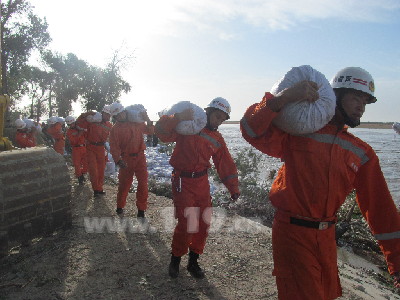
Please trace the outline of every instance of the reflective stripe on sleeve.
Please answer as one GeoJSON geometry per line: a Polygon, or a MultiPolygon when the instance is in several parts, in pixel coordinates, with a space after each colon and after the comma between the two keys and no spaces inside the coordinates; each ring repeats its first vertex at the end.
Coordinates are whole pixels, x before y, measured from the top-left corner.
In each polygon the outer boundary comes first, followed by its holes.
{"type": "Polygon", "coordinates": [[[301,135],[304,137],[310,138],[318,142],[331,144],[335,144],[341,147],[346,150],[350,151],[360,158],[361,163],[362,165],[369,161],[369,159],[364,150],[356,146],[350,142],[346,140],[340,138],[334,135],[327,134],[311,133],[313,134],[301,135]]]}
{"type": "Polygon", "coordinates": [[[222,146],[221,145],[217,140],[210,136],[202,132],[200,132],[199,135],[200,136],[206,139],[211,142],[214,146],[218,148],[222,146]]]}
{"type": "Polygon", "coordinates": [[[239,177],[238,176],[238,174],[231,174],[233,175],[229,175],[222,179],[222,180],[220,181],[225,182],[231,179],[239,177]]]}
{"type": "Polygon", "coordinates": [[[374,237],[379,241],[387,240],[396,239],[400,238],[400,231],[396,231],[398,232],[385,233],[379,234],[375,234],[374,237]]]}
{"type": "Polygon", "coordinates": [[[248,135],[253,138],[257,137],[256,133],[255,133],[249,125],[245,117],[243,117],[240,122],[242,126],[242,127],[247,134],[248,135]]]}
{"type": "Polygon", "coordinates": [[[110,128],[105,124],[101,123],[97,123],[99,126],[109,131],[112,129],[110,128]]]}

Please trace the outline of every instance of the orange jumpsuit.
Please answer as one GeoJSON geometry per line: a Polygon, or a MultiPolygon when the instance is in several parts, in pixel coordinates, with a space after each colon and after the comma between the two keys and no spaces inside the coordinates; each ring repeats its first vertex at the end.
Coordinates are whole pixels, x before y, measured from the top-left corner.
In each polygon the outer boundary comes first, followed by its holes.
{"type": "Polygon", "coordinates": [[[124,208],[126,204],[126,200],[133,181],[133,177],[135,175],[138,183],[136,195],[136,203],[137,209],[145,211],[147,209],[148,189],[148,175],[146,158],[144,152],[146,148],[143,136],[145,134],[154,134],[154,126],[148,126],[144,123],[124,122],[117,122],[113,127],[110,134],[110,152],[116,164],[121,159],[127,163],[127,168],[119,168],[119,184],[117,198],[117,208],[124,208]]]}
{"type": "Polygon", "coordinates": [[[61,123],[55,123],[54,125],[50,125],[47,130],[47,132],[54,140],[55,141],[54,146],[54,150],[62,155],[64,155],[65,141],[64,132],[63,132],[61,123]]]}
{"type": "Polygon", "coordinates": [[[173,200],[175,208],[175,216],[178,221],[174,231],[172,243],[172,255],[177,256],[181,256],[187,253],[188,249],[198,254],[202,254],[204,249],[210,224],[211,214],[211,203],[210,188],[207,174],[207,170],[211,167],[210,162],[211,156],[220,178],[231,194],[239,193],[238,184],[238,176],[236,167],[222,136],[218,131],[211,131],[205,127],[201,132],[195,135],[181,135],[175,132],[175,128],[179,121],[175,116],[162,116],[156,125],[155,132],[162,142],[177,142],[170,160],[170,163],[174,170],[172,178],[172,184],[173,200]]]}
{"type": "Polygon", "coordinates": [[[281,158],[284,162],[270,190],[270,200],[276,209],[272,235],[273,245],[274,270],[280,299],[333,299],[342,295],[338,274],[335,235],[335,226],[319,229],[300,226],[292,223],[296,219],[319,222],[324,221],[335,221],[337,211],[352,190],[356,189],[357,201],[361,211],[377,240],[386,259],[391,274],[400,270],[400,219],[380,167],[378,157],[369,145],[348,132],[346,128],[338,131],[337,127],[329,124],[315,133],[304,135],[289,135],[270,123],[277,114],[266,107],[266,101],[274,97],[267,92],[262,101],[249,107],[241,121],[242,136],[257,149],[271,156],[281,158]]]}
{"type": "Polygon", "coordinates": [[[87,130],[85,133],[88,168],[91,183],[93,191],[103,191],[104,177],[105,168],[106,164],[105,157],[105,149],[104,145],[108,138],[112,125],[110,122],[102,122],[98,123],[94,122],[93,123],[89,122],[84,118],[79,117],[76,125],[87,130]]]}
{"type": "Polygon", "coordinates": [[[17,130],[16,135],[16,142],[19,146],[20,148],[24,148],[35,147],[36,145],[36,132],[29,132],[25,131],[17,130]]]}
{"type": "Polygon", "coordinates": [[[88,169],[87,159],[86,146],[86,142],[83,130],[79,130],[75,127],[71,127],[67,130],[66,135],[72,148],[72,162],[74,166],[75,170],[75,176],[78,177],[82,175],[87,173],[88,169]]]}

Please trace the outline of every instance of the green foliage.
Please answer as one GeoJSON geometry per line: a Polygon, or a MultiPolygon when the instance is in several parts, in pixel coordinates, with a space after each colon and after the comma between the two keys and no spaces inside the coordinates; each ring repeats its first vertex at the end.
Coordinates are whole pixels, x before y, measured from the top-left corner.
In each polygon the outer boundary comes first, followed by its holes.
{"type": "Polygon", "coordinates": [[[73,102],[81,100],[84,109],[101,111],[104,106],[118,100],[123,92],[128,93],[132,86],[122,78],[121,71],[132,59],[132,55],[122,55],[119,50],[114,52],[110,61],[106,63],[106,68],[95,67],[80,59],[74,54],[70,53],[63,55],[46,50],[51,40],[48,30],[48,25],[46,21],[33,14],[32,6],[25,0],[10,0],[1,4],[1,25],[3,39],[2,46],[3,91],[11,95],[11,108],[15,109],[24,94],[30,98],[30,104],[21,111],[25,116],[39,120],[45,113],[49,116],[55,115],[66,116],[70,114],[73,102]],[[40,68],[29,66],[28,61],[32,53],[41,54],[42,64],[40,68]]]}
{"type": "Polygon", "coordinates": [[[338,226],[340,226],[346,222],[351,224],[348,230],[340,239],[338,244],[343,245],[345,244],[350,245],[354,249],[365,251],[371,251],[376,253],[380,253],[380,249],[376,240],[372,234],[366,221],[363,217],[358,205],[356,205],[353,212],[351,214],[351,208],[355,202],[356,196],[355,189],[347,196],[346,200],[339,210],[337,214],[338,220],[338,226]]]}
{"type": "Polygon", "coordinates": [[[169,156],[171,156],[175,146],[175,143],[166,143],[159,141],[158,146],[159,144],[158,151],[158,152],[162,153],[166,153],[169,156]]]}
{"type": "MultiPolygon", "coordinates": [[[[262,154],[252,149],[254,148],[247,148],[235,154],[234,160],[238,170],[239,182],[239,188],[242,198],[253,203],[259,203],[266,202],[268,199],[269,187],[267,183],[260,180],[260,170],[259,166],[262,159],[262,154]]],[[[223,203],[229,201],[230,196],[224,189],[220,189],[217,193],[214,193],[213,198],[214,204],[223,203]]],[[[220,179],[214,167],[211,167],[210,173],[215,182],[221,183],[220,179]]]]}
{"type": "Polygon", "coordinates": [[[24,84],[26,80],[24,71],[30,56],[33,51],[41,51],[47,47],[51,40],[48,30],[48,25],[46,21],[33,14],[32,7],[27,0],[14,0],[1,4],[1,25],[3,38],[2,49],[2,63],[3,75],[3,87],[4,91],[11,95],[11,99],[17,99],[23,95],[25,88],[24,84]]]}
{"type": "Polygon", "coordinates": [[[153,193],[158,196],[163,196],[172,199],[172,195],[171,184],[170,182],[158,180],[155,178],[154,177],[150,177],[148,181],[148,186],[149,192],[153,193]]]}

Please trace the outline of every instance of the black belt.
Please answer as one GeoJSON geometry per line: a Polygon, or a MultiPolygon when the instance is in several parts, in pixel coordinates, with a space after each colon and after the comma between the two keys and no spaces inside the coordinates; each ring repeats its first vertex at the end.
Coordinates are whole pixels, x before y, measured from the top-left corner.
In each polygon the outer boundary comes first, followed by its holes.
{"type": "Polygon", "coordinates": [[[85,145],[86,144],[81,144],[79,145],[75,145],[71,147],[84,147],[85,145]]]}
{"type": "Polygon", "coordinates": [[[103,142],[90,142],[90,144],[98,146],[103,146],[106,144],[103,142]]]}
{"type": "Polygon", "coordinates": [[[330,227],[335,224],[335,221],[317,222],[319,221],[310,221],[302,219],[298,219],[293,217],[290,217],[290,224],[311,228],[322,230],[328,229],[330,227]]]}
{"type": "Polygon", "coordinates": [[[132,157],[137,157],[138,155],[138,153],[130,153],[129,156],[132,157]]]}
{"type": "Polygon", "coordinates": [[[188,172],[184,171],[178,172],[177,173],[180,177],[193,178],[198,178],[203,176],[206,175],[208,170],[206,168],[205,170],[198,172],[188,172]]]}

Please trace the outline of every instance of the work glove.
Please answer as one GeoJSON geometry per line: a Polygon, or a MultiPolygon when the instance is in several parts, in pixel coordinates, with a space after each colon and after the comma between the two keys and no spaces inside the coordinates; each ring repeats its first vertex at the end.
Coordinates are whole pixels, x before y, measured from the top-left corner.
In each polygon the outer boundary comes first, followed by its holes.
{"type": "Polygon", "coordinates": [[[241,193],[235,193],[231,195],[231,198],[234,202],[235,201],[239,198],[240,194],[241,193]]]}
{"type": "Polygon", "coordinates": [[[121,159],[121,160],[118,161],[117,164],[121,169],[122,167],[122,169],[127,167],[127,165],[125,161],[121,159]]]}
{"type": "Polygon", "coordinates": [[[400,272],[396,272],[393,276],[394,280],[394,285],[396,288],[400,288],[400,272]]]}

